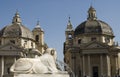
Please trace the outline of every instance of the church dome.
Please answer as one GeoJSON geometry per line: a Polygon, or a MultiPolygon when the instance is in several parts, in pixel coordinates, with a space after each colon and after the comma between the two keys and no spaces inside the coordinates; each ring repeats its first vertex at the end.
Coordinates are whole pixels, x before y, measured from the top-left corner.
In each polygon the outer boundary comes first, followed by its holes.
{"type": "Polygon", "coordinates": [[[20,17],[18,12],[16,12],[15,16],[13,18],[12,24],[10,25],[5,26],[0,32],[0,37],[21,37],[26,38],[33,39],[33,35],[31,31],[23,25],[22,25],[20,17]]]}
{"type": "Polygon", "coordinates": [[[96,14],[96,10],[91,6],[88,11],[88,16],[87,20],[83,22],[79,25],[76,27],[74,35],[77,36],[75,35],[84,34],[103,34],[107,35],[114,36],[112,29],[106,22],[99,20],[97,20],[96,14]]]}

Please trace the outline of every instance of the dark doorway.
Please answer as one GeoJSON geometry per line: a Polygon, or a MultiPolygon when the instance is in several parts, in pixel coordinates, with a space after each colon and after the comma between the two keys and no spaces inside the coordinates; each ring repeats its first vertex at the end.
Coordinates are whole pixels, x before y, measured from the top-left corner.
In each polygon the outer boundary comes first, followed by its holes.
{"type": "Polygon", "coordinates": [[[98,74],[98,67],[96,66],[94,66],[92,70],[93,70],[93,77],[99,77],[98,74]]]}

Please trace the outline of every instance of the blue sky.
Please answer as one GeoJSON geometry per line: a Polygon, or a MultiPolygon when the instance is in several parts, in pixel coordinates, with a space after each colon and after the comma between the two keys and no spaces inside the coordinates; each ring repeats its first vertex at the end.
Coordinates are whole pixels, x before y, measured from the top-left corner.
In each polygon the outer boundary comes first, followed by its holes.
{"type": "Polygon", "coordinates": [[[45,31],[45,41],[48,45],[50,47],[56,48],[58,55],[58,59],[62,60],[63,58],[63,43],[65,40],[65,31],[67,24],[69,15],[71,17],[71,21],[74,28],[75,29],[79,24],[87,19],[87,12],[91,4],[96,10],[97,14],[97,18],[104,21],[109,24],[112,28],[114,32],[115,37],[115,41],[117,41],[120,43],[120,5],[120,0],[1,0],[0,3],[0,29],[9,24],[11,24],[12,20],[13,17],[17,9],[19,12],[22,20],[22,24],[29,28],[31,30],[34,28],[38,20],[40,21],[41,28],[45,31]]]}

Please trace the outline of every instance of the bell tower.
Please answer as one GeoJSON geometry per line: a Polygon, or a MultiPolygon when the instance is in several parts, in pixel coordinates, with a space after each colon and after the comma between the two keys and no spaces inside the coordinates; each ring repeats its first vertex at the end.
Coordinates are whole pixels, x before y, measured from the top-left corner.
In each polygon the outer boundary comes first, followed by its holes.
{"type": "Polygon", "coordinates": [[[74,31],[70,20],[70,16],[69,18],[66,30],[65,29],[66,41],[67,41],[73,38],[73,35],[74,31]]]}
{"type": "Polygon", "coordinates": [[[36,27],[33,29],[32,33],[33,31],[34,38],[36,43],[36,47],[42,54],[44,50],[44,33],[43,29],[41,29],[39,22],[38,20],[36,27]]]}
{"type": "Polygon", "coordinates": [[[67,48],[70,48],[68,47],[73,45],[73,42],[74,30],[71,23],[70,18],[69,16],[69,18],[66,30],[65,31],[66,41],[65,39],[64,46],[64,54],[66,52],[67,48]]]}

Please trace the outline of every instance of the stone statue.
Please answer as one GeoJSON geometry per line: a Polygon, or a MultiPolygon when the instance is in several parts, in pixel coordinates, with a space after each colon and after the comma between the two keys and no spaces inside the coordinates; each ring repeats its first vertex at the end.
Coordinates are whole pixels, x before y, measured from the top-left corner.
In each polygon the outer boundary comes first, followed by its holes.
{"type": "Polygon", "coordinates": [[[57,58],[55,49],[53,48],[48,48],[42,56],[34,58],[21,58],[16,61],[12,66],[10,70],[11,72],[19,74],[40,74],[43,73],[41,74],[50,73],[58,73],[59,71],[56,66],[56,58],[57,58]]]}

